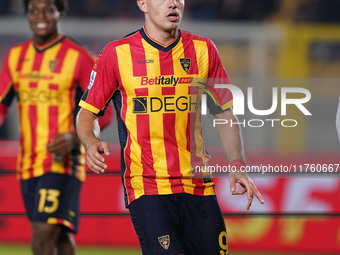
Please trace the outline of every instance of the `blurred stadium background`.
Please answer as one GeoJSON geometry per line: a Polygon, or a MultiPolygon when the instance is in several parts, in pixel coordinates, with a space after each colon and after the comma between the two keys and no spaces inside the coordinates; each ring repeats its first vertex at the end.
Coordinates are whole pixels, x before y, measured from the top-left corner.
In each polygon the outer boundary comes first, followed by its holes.
{"type": "MultiPolygon", "coordinates": [[[[247,161],[249,165],[270,165],[339,164],[339,141],[335,126],[335,118],[340,94],[340,0],[187,0],[182,29],[212,39],[218,47],[224,65],[234,84],[246,94],[248,86],[254,89],[254,108],[259,109],[269,109],[272,102],[272,87],[294,87],[307,88],[313,97],[305,106],[313,116],[305,116],[295,108],[288,107],[286,116],[280,116],[279,110],[269,116],[255,116],[247,110],[244,116],[239,116],[240,122],[252,119],[296,119],[299,125],[293,128],[282,128],[280,124],[273,127],[267,123],[262,128],[244,127],[243,134],[247,161]]],[[[230,196],[228,178],[216,178],[218,194],[222,209],[225,214],[231,254],[242,252],[246,254],[340,254],[340,180],[337,174],[324,174],[309,173],[300,175],[258,174],[253,177],[266,202],[263,206],[255,201],[250,212],[245,211],[246,197],[237,198],[230,196]]],[[[138,242],[129,217],[123,203],[123,194],[119,173],[119,153],[116,123],[102,133],[102,138],[110,142],[114,153],[110,158],[110,170],[101,176],[89,173],[83,188],[80,232],[76,238],[79,248],[85,247],[132,249],[132,254],[138,254],[138,242]]],[[[142,26],[144,18],[133,0],[69,0],[69,11],[62,24],[64,33],[82,42],[96,54],[110,41],[118,39],[142,26]]],[[[3,170],[0,174],[0,254],[29,254],[30,228],[25,216],[18,183],[15,179],[14,171],[17,150],[18,126],[16,109],[14,104],[4,124],[0,129],[0,166],[3,170]],[[18,244],[24,245],[21,251],[10,251],[10,247],[18,249],[18,244]]],[[[31,37],[31,32],[24,16],[20,0],[0,0],[0,63],[11,46],[31,37]]],[[[224,164],[224,157],[218,148],[218,141],[208,119],[204,127],[205,137],[212,156],[212,164],[224,164]]],[[[102,250],[95,250],[92,254],[109,254],[102,250]]],[[[125,254],[115,249],[112,254],[125,254]]],[[[83,249],[79,254],[85,254],[83,249]]]]}

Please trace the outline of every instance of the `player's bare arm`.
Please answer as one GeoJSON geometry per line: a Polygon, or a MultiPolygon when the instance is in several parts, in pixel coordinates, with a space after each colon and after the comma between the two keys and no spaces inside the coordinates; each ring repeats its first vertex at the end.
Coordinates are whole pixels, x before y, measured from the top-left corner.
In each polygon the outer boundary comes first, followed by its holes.
{"type": "Polygon", "coordinates": [[[101,155],[104,154],[109,157],[110,153],[109,144],[100,140],[99,137],[100,130],[98,122],[98,116],[91,112],[87,110],[82,108],[79,112],[77,116],[77,130],[78,136],[80,140],[84,146],[86,151],[86,161],[90,169],[96,173],[103,173],[107,169],[107,165],[105,163],[105,158],[101,155]]]}
{"type": "MultiPolygon", "coordinates": [[[[72,131],[74,132],[60,133],[58,134],[52,138],[46,148],[48,152],[53,153],[59,156],[64,156],[70,153],[76,143],[80,142],[76,131],[72,131]]],[[[99,131],[102,130],[108,126],[111,122],[113,118],[113,108],[111,104],[107,108],[106,114],[99,119],[98,123],[100,127],[100,128],[95,132],[99,134],[99,131]]],[[[0,120],[1,122],[1,118],[0,116],[0,120]]]]}
{"type": "MultiPolygon", "coordinates": [[[[242,138],[238,125],[217,125],[216,127],[217,133],[223,148],[225,151],[229,162],[234,162],[232,161],[239,160],[245,162],[243,147],[242,138]]],[[[229,174],[230,190],[231,188],[232,195],[241,195],[247,192],[248,200],[247,204],[246,209],[249,210],[253,200],[254,194],[263,205],[264,201],[260,193],[257,189],[256,186],[248,175],[244,172],[238,171],[240,172],[234,172],[229,174]],[[240,184],[242,189],[238,191],[236,189],[236,183],[240,184]]],[[[226,119],[236,123],[237,119],[230,108],[220,113],[214,115],[214,119],[226,119]]]]}

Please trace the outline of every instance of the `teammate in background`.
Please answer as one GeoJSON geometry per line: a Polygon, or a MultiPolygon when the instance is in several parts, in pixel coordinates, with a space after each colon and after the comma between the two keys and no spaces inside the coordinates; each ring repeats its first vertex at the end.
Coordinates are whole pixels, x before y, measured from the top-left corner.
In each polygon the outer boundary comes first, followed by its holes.
{"type": "MultiPolygon", "coordinates": [[[[75,245],[72,233],[77,233],[80,214],[80,193],[82,183],[85,179],[85,150],[81,145],[75,130],[75,117],[77,113],[77,105],[81,96],[89,84],[91,70],[94,64],[94,58],[85,48],[64,35],[61,31],[60,22],[67,8],[67,0],[24,0],[23,4],[33,34],[33,38],[11,48],[5,58],[0,77],[0,126],[7,113],[13,97],[17,97],[20,122],[20,145],[17,166],[17,176],[20,180],[23,199],[33,232],[32,241],[32,250],[35,255],[50,255],[54,254],[63,255],[70,255],[75,254],[75,245]]],[[[103,128],[111,122],[113,108],[110,113],[101,122],[103,128]]]]}
{"type": "MultiPolygon", "coordinates": [[[[77,133],[87,152],[86,157],[88,166],[96,173],[103,173],[107,167],[104,155],[110,155],[109,145],[97,138],[94,132],[98,117],[104,115],[106,106],[112,98],[118,115],[119,135],[122,152],[121,166],[126,202],[136,232],[139,238],[143,254],[151,255],[160,254],[198,254],[207,255],[228,254],[227,238],[223,216],[215,195],[214,183],[210,176],[200,176],[193,179],[193,163],[200,162],[201,166],[205,166],[210,156],[205,153],[200,120],[200,108],[198,104],[201,93],[190,84],[190,78],[219,78],[228,82],[228,77],[222,65],[217,49],[209,39],[203,38],[178,29],[184,11],[184,0],[137,0],[138,7],[145,13],[145,27],[120,40],[109,43],[98,56],[92,75],[92,80],[80,103],[81,108],[77,118],[77,133]]],[[[241,136],[237,125],[218,125],[217,131],[223,147],[232,166],[240,167],[245,165],[241,136]]],[[[248,200],[246,208],[250,208],[254,195],[263,203],[263,199],[250,178],[244,173],[232,173],[229,177],[232,194],[242,194],[247,192],[248,200]],[[242,190],[236,191],[236,182],[242,186],[242,190]]],[[[230,108],[232,104],[232,96],[230,91],[225,89],[217,89],[222,103],[210,109],[215,118],[237,121],[230,108]]]]}

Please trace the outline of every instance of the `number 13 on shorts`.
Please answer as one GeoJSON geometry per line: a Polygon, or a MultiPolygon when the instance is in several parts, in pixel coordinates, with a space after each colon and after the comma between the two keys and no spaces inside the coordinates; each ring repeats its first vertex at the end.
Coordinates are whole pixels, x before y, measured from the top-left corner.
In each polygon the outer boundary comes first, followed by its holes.
{"type": "Polygon", "coordinates": [[[60,192],[59,190],[51,189],[40,189],[39,191],[40,197],[38,206],[37,210],[41,213],[43,212],[47,213],[51,213],[55,212],[58,208],[59,204],[59,202],[58,198],[60,194],[60,192]],[[50,202],[53,203],[49,206],[46,206],[46,202],[50,202]]]}

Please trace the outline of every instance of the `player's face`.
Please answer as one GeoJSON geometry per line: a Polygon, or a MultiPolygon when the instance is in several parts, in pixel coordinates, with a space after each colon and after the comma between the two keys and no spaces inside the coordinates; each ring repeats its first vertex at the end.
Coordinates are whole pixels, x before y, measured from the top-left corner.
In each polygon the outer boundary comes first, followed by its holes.
{"type": "Polygon", "coordinates": [[[183,0],[140,0],[139,5],[141,9],[146,15],[147,22],[151,22],[153,26],[164,31],[170,31],[178,28],[180,22],[182,18],[184,9],[185,1],[183,0]]]}
{"type": "Polygon", "coordinates": [[[39,42],[45,42],[53,39],[58,36],[59,31],[58,27],[62,17],[61,13],[57,9],[54,3],[54,0],[31,0],[28,9],[27,17],[31,27],[35,39],[39,42]]]}

